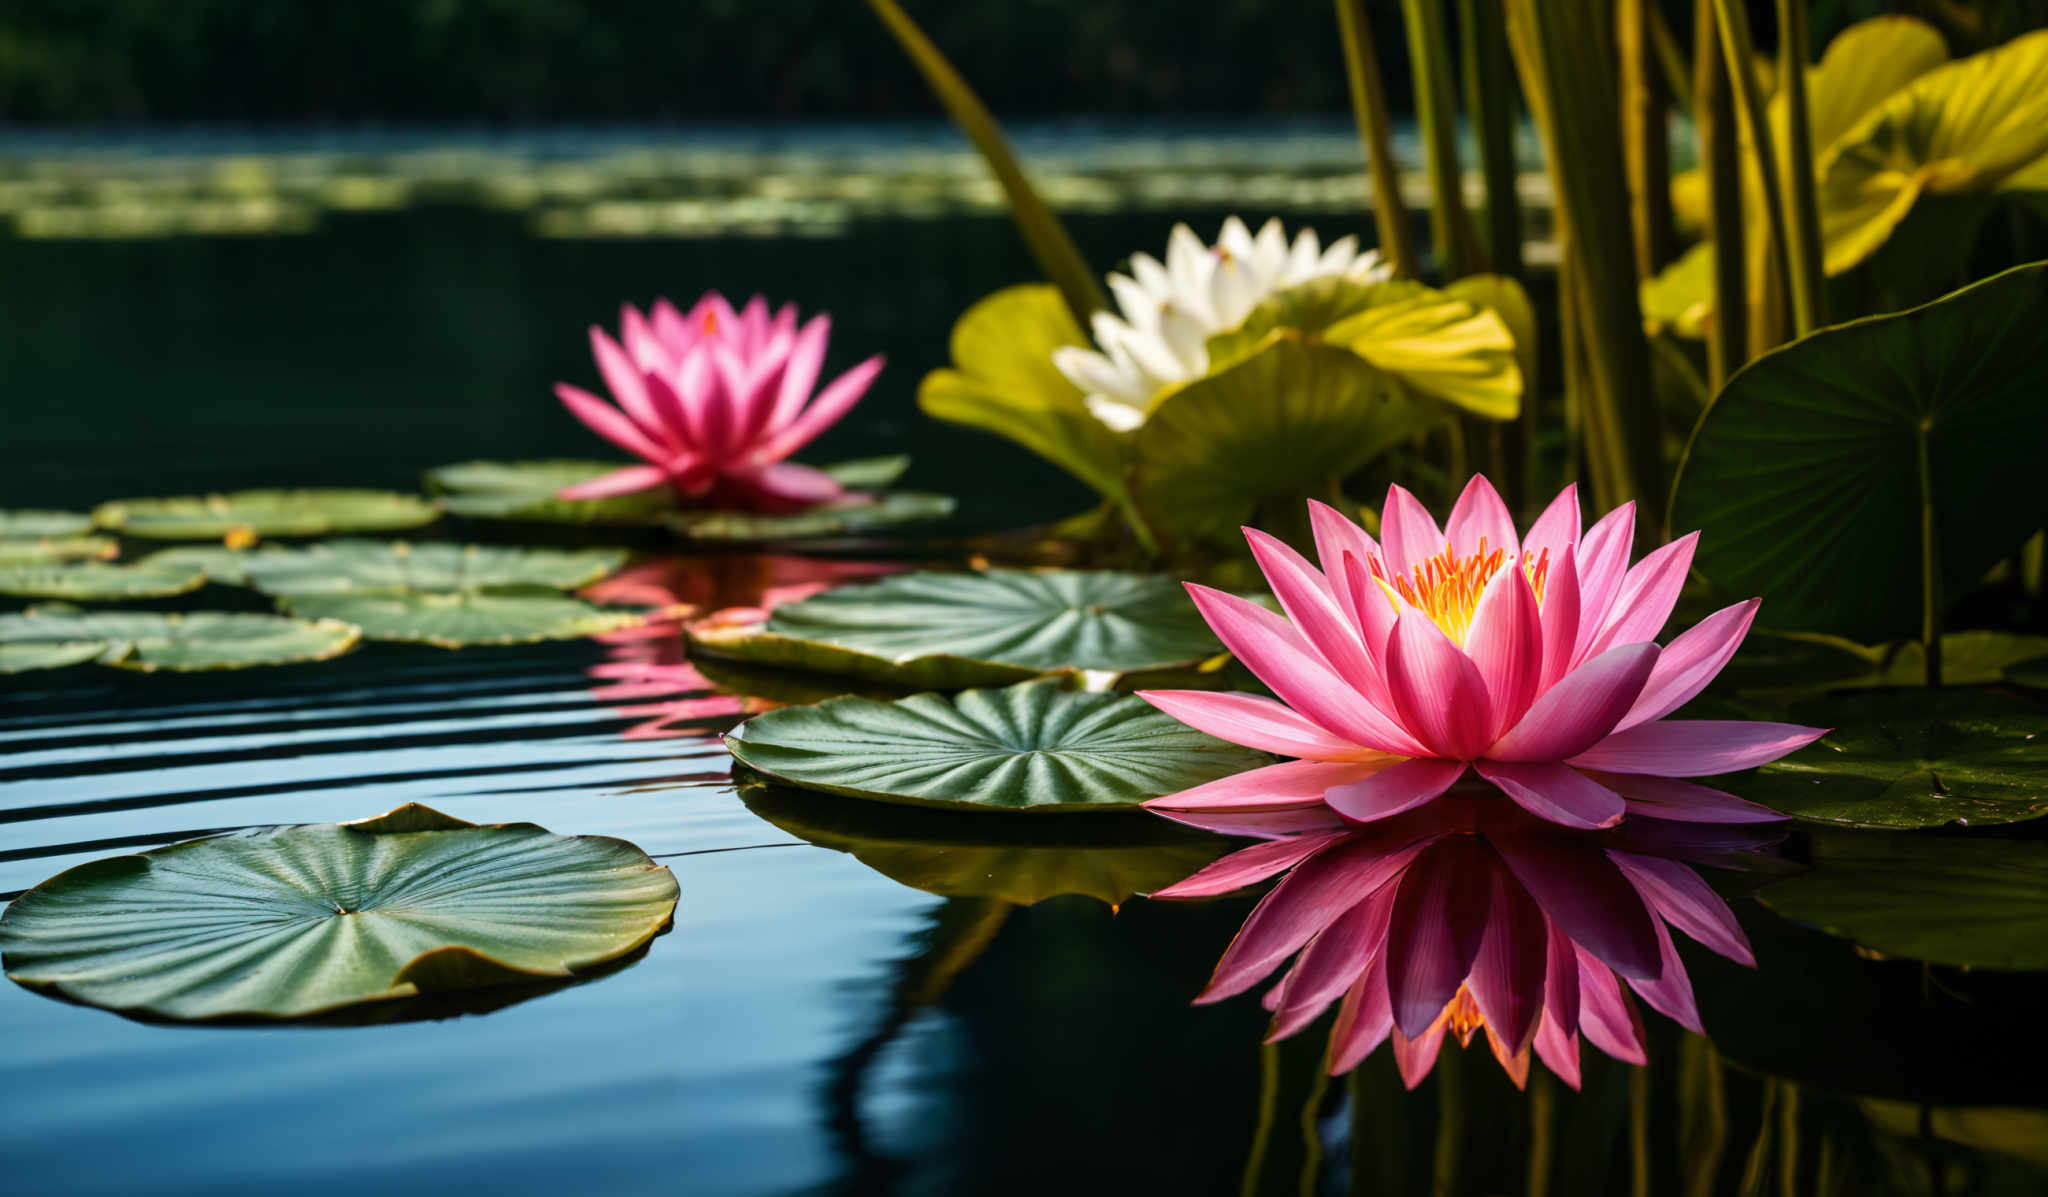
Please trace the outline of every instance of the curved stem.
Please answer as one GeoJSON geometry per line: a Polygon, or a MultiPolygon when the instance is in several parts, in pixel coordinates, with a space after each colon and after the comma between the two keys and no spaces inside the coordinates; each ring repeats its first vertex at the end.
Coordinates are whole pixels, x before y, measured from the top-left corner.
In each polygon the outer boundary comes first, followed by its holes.
{"type": "Polygon", "coordinates": [[[1917,433],[1917,476],[1920,513],[1920,532],[1922,600],[1922,622],[1921,635],[1924,659],[1924,683],[1931,688],[1942,685],[1942,656],[1941,629],[1944,601],[1934,496],[1934,480],[1931,456],[1931,423],[1923,419],[1917,433]]]}

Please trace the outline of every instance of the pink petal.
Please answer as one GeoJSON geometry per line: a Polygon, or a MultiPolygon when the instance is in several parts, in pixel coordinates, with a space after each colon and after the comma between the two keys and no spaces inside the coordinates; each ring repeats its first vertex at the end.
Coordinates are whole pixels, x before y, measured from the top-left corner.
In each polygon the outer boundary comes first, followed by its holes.
{"type": "Polygon", "coordinates": [[[778,461],[798,451],[844,416],[864,395],[883,366],[884,357],[877,355],[853,367],[825,386],[800,414],[750,453],[750,459],[761,462],[778,461]]]}
{"type": "Polygon", "coordinates": [[[1329,1071],[1333,1076],[1352,1070],[1386,1039],[1394,1024],[1384,969],[1384,952],[1374,958],[1365,971],[1347,992],[1332,1029],[1329,1046],[1329,1071]]]}
{"type": "Polygon", "coordinates": [[[1354,826],[1319,801],[1309,805],[1281,806],[1245,811],[1154,808],[1153,813],[1178,823],[1226,836],[1271,839],[1327,830],[1353,830],[1354,826]]]}
{"type": "Polygon", "coordinates": [[[1490,899],[1483,933],[1466,983],[1489,1028],[1498,1035],[1509,1057],[1525,1049],[1545,1004],[1547,922],[1535,903],[1504,869],[1489,859],[1488,872],[1492,874],[1490,899]]]}
{"type": "Polygon", "coordinates": [[[1384,762],[1328,762],[1299,760],[1250,770],[1143,803],[1146,808],[1161,813],[1172,811],[1255,812],[1295,806],[1322,805],[1326,789],[1367,777],[1385,766],[1384,762]]]}
{"type": "Polygon", "coordinates": [[[1535,1053],[1555,1075],[1572,1089],[1577,1091],[1581,1086],[1581,1074],[1577,1033],[1563,1031],[1547,1007],[1537,1029],[1533,1044],[1535,1053]]]}
{"type": "Polygon", "coordinates": [[[1140,691],[1137,695],[1178,721],[1229,742],[1281,755],[1317,761],[1368,761],[1382,755],[1338,737],[1274,699],[1247,694],[1200,691],[1140,691]]]}
{"type": "MultiPolygon", "coordinates": [[[[1577,950],[1570,939],[1546,916],[1546,957],[1544,999],[1546,1010],[1545,1021],[1555,1024],[1561,1034],[1576,1037],[1579,1018],[1580,998],[1577,950]]],[[[1574,1039],[1573,1057],[1576,1061],[1576,1044],[1574,1039]]]]}
{"type": "Polygon", "coordinates": [[[775,331],[761,351],[746,363],[746,373],[736,389],[734,444],[741,446],[753,444],[764,436],[775,407],[783,370],[794,345],[794,334],[775,331]]]}
{"type": "Polygon", "coordinates": [[[695,422],[686,410],[684,398],[671,383],[660,375],[650,374],[643,376],[642,383],[651,408],[661,420],[666,433],[665,440],[675,446],[675,451],[689,451],[703,456],[705,452],[695,430],[695,422]]]}
{"type": "Polygon", "coordinates": [[[1613,972],[1590,954],[1581,949],[1578,954],[1581,1001],[1579,1029],[1586,1039],[1605,1053],[1624,1062],[1640,1066],[1647,1063],[1646,1039],[1639,1011],[1621,988],[1613,972]]]}
{"type": "Polygon", "coordinates": [[[1156,899],[1212,897],[1250,886],[1286,870],[1318,851],[1346,837],[1350,833],[1340,830],[1266,842],[1231,853],[1211,863],[1185,879],[1148,895],[1156,899]]]}
{"type": "Polygon", "coordinates": [[[1590,776],[1623,795],[1631,813],[1660,819],[1704,823],[1753,823],[1783,821],[1785,816],[1766,807],[1696,783],[1653,775],[1595,772],[1590,776]]]}
{"type": "Polygon", "coordinates": [[[739,337],[739,348],[750,357],[765,345],[769,324],[769,312],[766,298],[759,294],[752,296],[738,315],[739,337]]]}
{"type": "Polygon", "coordinates": [[[1677,637],[1664,649],[1641,694],[1615,730],[1622,730],[1666,716],[1693,698],[1720,673],[1743,642],[1762,600],[1753,599],[1720,610],[1677,637]]]}
{"type": "Polygon", "coordinates": [[[1543,627],[1536,596],[1525,571],[1512,561],[1494,574],[1476,604],[1464,650],[1485,680],[1494,718],[1488,736],[1494,739],[1520,719],[1537,693],[1543,665],[1543,627]]]}
{"type": "Polygon", "coordinates": [[[588,392],[568,384],[557,383],[555,390],[557,397],[571,413],[594,432],[625,451],[652,462],[662,463],[671,456],[672,450],[664,445],[657,443],[621,412],[588,392]]]}
{"type": "Polygon", "coordinates": [[[823,363],[831,327],[830,317],[821,313],[805,323],[797,335],[788,360],[782,373],[779,390],[763,429],[769,432],[779,431],[795,420],[810,397],[823,363]]]}
{"type": "Polygon", "coordinates": [[[1406,1089],[1413,1090],[1428,1076],[1438,1058],[1447,1029],[1447,1023],[1433,1023],[1420,1037],[1412,1040],[1402,1034],[1397,1025],[1392,1034],[1393,1054],[1406,1089]]]}
{"type": "Polygon", "coordinates": [[[1771,722],[1729,721],[1686,721],[1669,719],[1646,723],[1608,736],[1590,749],[1575,755],[1570,762],[1585,768],[1626,773],[1644,773],[1670,777],[1704,776],[1737,771],[1774,761],[1809,744],[1826,734],[1826,730],[1771,722]]]}
{"type": "Polygon", "coordinates": [[[621,305],[621,332],[624,346],[642,374],[671,374],[675,369],[679,361],[663,343],[644,316],[631,305],[621,305]]]}
{"type": "MultiPolygon", "coordinates": [[[[1347,552],[1339,560],[1339,574],[1329,579],[1348,615],[1377,667],[1380,681],[1385,681],[1384,663],[1387,642],[1398,619],[1399,608],[1385,589],[1371,575],[1365,559],[1347,552]]],[[[1385,701],[1391,702],[1390,692],[1385,701]]]]}
{"type": "Polygon", "coordinates": [[[1384,563],[1395,573],[1410,574],[1419,563],[1441,552],[1446,544],[1445,537],[1422,504],[1405,488],[1395,485],[1390,487],[1381,515],[1381,536],[1384,563]]]}
{"type": "Polygon", "coordinates": [[[1280,540],[1258,530],[1246,527],[1243,531],[1256,560],[1287,617],[1339,676],[1385,711],[1392,705],[1386,686],[1358,632],[1339,605],[1328,580],[1280,540]]]}
{"type": "MultiPolygon", "coordinates": [[[[1379,547],[1367,533],[1350,518],[1331,506],[1312,499],[1308,503],[1311,528],[1322,570],[1334,588],[1342,574],[1341,563],[1346,552],[1365,562],[1378,555],[1379,547]]],[[[1355,626],[1359,626],[1357,612],[1346,611],[1355,626]]],[[[1340,590],[1338,596],[1341,603],[1345,599],[1340,590]]]]}
{"type": "Polygon", "coordinates": [[[1403,726],[1432,751],[1427,754],[1468,761],[1484,751],[1492,731],[1492,711],[1486,683],[1473,661],[1457,648],[1427,616],[1412,608],[1404,608],[1386,647],[1386,670],[1389,687],[1403,726]]]}
{"type": "Polygon", "coordinates": [[[1532,705],[1516,726],[1485,751],[1490,759],[1506,761],[1554,761],[1571,757],[1601,742],[1638,698],[1660,653],[1655,644],[1635,644],[1612,649],[1578,667],[1543,694],[1532,705]]]}
{"type": "Polygon", "coordinates": [[[1523,549],[1534,559],[1541,558],[1547,550],[1553,571],[1568,549],[1575,549],[1581,538],[1581,519],[1575,483],[1566,485],[1537,519],[1523,539],[1523,549]]]}
{"type": "Polygon", "coordinates": [[[1340,678],[1286,618],[1239,597],[1191,583],[1186,588],[1203,617],[1225,646],[1288,706],[1336,736],[1357,745],[1402,755],[1426,755],[1414,738],[1371,705],[1358,691],[1340,678]]]}
{"type": "Polygon", "coordinates": [[[1589,649],[1589,654],[1596,654],[1614,646],[1654,640],[1668,619],[1686,580],[1700,533],[1693,532],[1650,553],[1626,574],[1618,596],[1607,615],[1606,624],[1589,649]]]}
{"type": "Polygon", "coordinates": [[[1550,556],[1541,604],[1541,617],[1543,628],[1543,661],[1538,693],[1553,686],[1569,672],[1575,658],[1579,626],[1581,593],[1575,552],[1568,551],[1550,556]]]}
{"type": "Polygon", "coordinates": [[[1725,901],[1691,868],[1677,861],[1609,849],[1609,856],[1659,914],[1704,946],[1739,963],[1754,967],[1754,955],[1745,935],[1725,901]]]}
{"type": "Polygon", "coordinates": [[[1444,527],[1444,534],[1458,556],[1468,556],[1479,551],[1480,540],[1484,539],[1489,550],[1504,549],[1509,562],[1514,562],[1520,554],[1521,547],[1512,517],[1494,487],[1483,475],[1474,474],[1454,505],[1444,527]]]}
{"type": "Polygon", "coordinates": [[[1476,836],[1457,835],[1443,838],[1423,851],[1401,877],[1387,934],[1388,982],[1397,1028],[1412,1038],[1422,1035],[1459,990],[1471,969],[1487,924],[1489,863],[1476,836]]]}
{"type": "Polygon", "coordinates": [[[1661,973],[1654,979],[1628,978],[1629,986],[1649,1004],[1687,1029],[1697,1033],[1703,1030],[1692,988],[1669,932],[1660,920],[1655,922],[1662,964],[1661,973]]]}
{"type": "Polygon", "coordinates": [[[650,399],[643,376],[621,347],[600,327],[593,325],[588,330],[594,358],[614,401],[650,439],[677,447],[683,444],[670,427],[667,413],[658,410],[650,399]]]}
{"type": "Polygon", "coordinates": [[[566,500],[585,500],[600,499],[649,490],[664,485],[668,480],[668,473],[658,466],[644,465],[626,467],[609,472],[597,478],[563,488],[557,492],[557,497],[566,500]]]}
{"type": "Polygon", "coordinates": [[[700,338],[701,325],[694,325],[687,321],[673,303],[665,297],[657,299],[650,311],[652,328],[656,337],[678,361],[700,338]]]}
{"type": "Polygon", "coordinates": [[[1309,944],[1289,975],[1267,1040],[1274,1041],[1302,1030],[1357,981],[1370,966],[1385,941],[1393,907],[1393,886],[1386,886],[1353,907],[1309,944]]]}
{"type": "Polygon", "coordinates": [[[1575,660],[1585,659],[1598,632],[1605,627],[1607,616],[1626,574],[1634,532],[1634,506],[1631,501],[1612,511],[1587,532],[1578,549],[1576,561],[1580,584],[1580,624],[1575,660]]]}
{"type": "Polygon", "coordinates": [[[1475,769],[1521,807],[1545,821],[1582,829],[1595,829],[1616,825],[1627,810],[1622,796],[1566,766],[1552,762],[1513,763],[1482,761],[1475,763],[1475,769]]]}
{"type": "Polygon", "coordinates": [[[1346,818],[1362,822],[1379,820],[1425,804],[1443,794],[1466,771],[1465,763],[1431,758],[1416,758],[1393,765],[1367,778],[1331,786],[1324,795],[1324,802],[1346,818]]]}
{"type": "Polygon", "coordinates": [[[1643,899],[1616,865],[1599,848],[1548,835],[1501,835],[1489,840],[1506,864],[1559,930],[1582,948],[1629,976],[1654,977],[1659,966],[1653,919],[1643,899]]]}
{"type": "Polygon", "coordinates": [[[728,475],[727,480],[768,501],[762,505],[771,509],[801,509],[839,499],[847,493],[839,483],[821,471],[791,462],[776,462],[748,474],[728,475]]]}

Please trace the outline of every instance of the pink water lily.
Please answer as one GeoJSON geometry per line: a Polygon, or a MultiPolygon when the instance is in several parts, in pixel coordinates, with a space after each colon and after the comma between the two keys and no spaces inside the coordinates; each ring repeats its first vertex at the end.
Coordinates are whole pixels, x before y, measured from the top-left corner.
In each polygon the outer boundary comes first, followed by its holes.
{"type": "Polygon", "coordinates": [[[1632,817],[1612,832],[1562,829],[1503,802],[1462,793],[1363,827],[1324,807],[1302,808],[1280,822],[1268,811],[1250,828],[1236,814],[1179,812],[1175,818],[1215,830],[1275,837],[1220,859],[1152,898],[1209,898],[1285,874],[1252,911],[1197,1002],[1214,1002],[1245,991],[1293,957],[1294,964],[1263,999],[1274,1015],[1269,1042],[1299,1032],[1338,1002],[1327,1063],[1332,1074],[1347,1072],[1388,1039],[1409,1088],[1429,1073],[1447,1034],[1467,1045],[1480,1031],[1517,1086],[1525,1082],[1531,1051],[1576,1089],[1581,1037],[1612,1057],[1639,1065],[1647,1059],[1642,1019],[1630,992],[1689,1029],[1702,1030],[1692,988],[1673,944],[1673,928],[1742,965],[1755,964],[1748,941],[1727,905],[1683,860],[1744,867],[1780,835],[1774,828],[1632,817]]]}
{"type": "Polygon", "coordinates": [[[1778,759],[1824,735],[1822,730],[1779,723],[1667,719],[1706,686],[1729,661],[1754,619],[1760,599],[1729,605],[1660,647],[1654,640],[1673,609],[1690,567],[1697,532],[1628,563],[1635,524],[1632,504],[1620,507],[1582,534],[1575,489],[1568,486],[1522,536],[1490,483],[1475,475],[1441,528],[1411,493],[1392,486],[1383,509],[1380,542],[1328,505],[1309,504],[1320,570],[1279,540],[1251,528],[1244,531],[1285,616],[1242,598],[1192,583],[1187,589],[1218,638],[1279,698],[1192,691],[1149,691],[1143,697],[1178,720],[1228,741],[1296,758],[1148,802],[1161,812],[1256,812],[1325,805],[1354,823],[1378,820],[1430,802],[1471,771],[1535,816],[1574,828],[1612,827],[1627,811],[1701,821],[1768,821],[1773,811],[1682,778],[1735,772],[1778,759]]]}
{"type": "Polygon", "coordinates": [[[616,406],[566,382],[555,387],[560,401],[593,432],[644,461],[561,490],[564,499],[599,499],[666,486],[695,504],[769,512],[798,510],[840,498],[845,492],[827,473],[785,460],[845,415],[865,393],[884,362],[879,355],[862,362],[814,393],[830,333],[830,317],[819,314],[799,326],[796,305],[786,304],[771,315],[766,299],[756,295],[737,314],[721,294],[709,291],[686,315],[666,299],[658,299],[647,314],[625,304],[619,341],[595,325],[589,330],[593,353],[616,406]]]}

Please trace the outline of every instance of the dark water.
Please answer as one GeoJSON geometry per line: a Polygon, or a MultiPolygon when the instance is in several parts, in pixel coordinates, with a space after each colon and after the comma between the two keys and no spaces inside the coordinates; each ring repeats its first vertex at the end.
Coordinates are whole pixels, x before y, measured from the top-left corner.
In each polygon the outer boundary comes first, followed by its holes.
{"type": "MultiPolygon", "coordinates": [[[[0,893],[11,895],[84,860],[229,828],[359,818],[414,800],[477,822],[514,821],[630,839],[674,870],[682,890],[673,930],[612,975],[461,1017],[364,1027],[155,1027],[0,986],[0,1188],[19,1194],[432,1192],[461,1187],[504,1193],[1081,1192],[2019,1194],[2047,1192],[2040,982],[1872,960],[1738,900],[1762,968],[1688,954],[1713,1044],[1652,1015],[1652,1066],[1637,1073],[1587,1051],[1582,1095],[1541,1077],[1518,1094],[1482,1050],[1447,1050],[1432,1081],[1404,1095],[1383,1050],[1350,1080],[1318,1080],[1323,1026],[1275,1049],[1259,1046],[1266,1016],[1249,997],[1200,1010],[1187,1004],[1249,907],[1243,899],[1175,906],[1063,896],[1025,907],[910,888],[853,855],[809,844],[741,803],[714,735],[733,720],[683,707],[660,738],[627,737],[697,691],[621,697],[588,673],[617,649],[580,643],[455,653],[377,645],[334,663],[204,677],[141,677],[88,669],[0,681],[0,893]]],[[[584,433],[548,397],[551,381],[591,379],[581,329],[627,299],[757,289],[835,313],[835,362],[885,350],[892,364],[859,414],[820,443],[816,459],[909,449],[915,485],[959,494],[969,526],[1056,517],[1084,505],[1080,489],[1018,450],[916,417],[911,395],[967,302],[1031,271],[1006,223],[987,217],[858,222],[836,237],[549,241],[512,213],[431,205],[325,220],[308,237],[0,241],[1,506],[80,506],[109,497],[270,484],[410,485],[422,468],[457,459],[585,453],[584,433]]],[[[1075,221],[1094,261],[1162,246],[1170,216],[1108,213],[1075,221]]],[[[950,893],[995,892],[998,866],[944,841],[910,853],[950,893]]],[[[1129,824],[1075,833],[1074,853],[1126,849],[1129,824]]]]}

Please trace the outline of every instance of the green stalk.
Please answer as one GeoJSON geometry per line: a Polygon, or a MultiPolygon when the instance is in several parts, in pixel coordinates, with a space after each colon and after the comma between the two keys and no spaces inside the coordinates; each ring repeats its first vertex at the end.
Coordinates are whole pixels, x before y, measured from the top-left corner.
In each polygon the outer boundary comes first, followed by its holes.
{"type": "Polygon", "coordinates": [[[1309,1091],[1300,1111],[1299,1122],[1303,1140],[1303,1159],[1298,1191],[1306,1197],[1312,1197],[1316,1192],[1324,1156],[1324,1149],[1319,1122],[1319,1116],[1330,1078],[1326,1069],[1318,1063],[1313,1070],[1309,1091]]]}
{"type": "Polygon", "coordinates": [[[1720,1062],[1711,1042],[1702,1035],[1687,1035],[1680,1044],[1680,1143],[1682,1171],[1686,1178],[1684,1197],[1712,1197],[1721,1168],[1727,1134],[1726,1100],[1720,1062]]]}
{"type": "Polygon", "coordinates": [[[1091,313],[1108,308],[1107,300],[1095,273],[1091,270],[1064,226],[1032,187],[1001,130],[987,108],[932,41],[894,0],[868,0],[870,6],[914,63],[952,119],[976,147],[1001,184],[1019,230],[1043,273],[1058,287],[1077,321],[1086,327],[1091,313]]]}
{"type": "Polygon", "coordinates": [[[1747,290],[1740,168],[1731,89],[1722,56],[1713,0],[1696,0],[1695,43],[1697,47],[1694,113],[1702,167],[1707,181],[1709,208],[1706,234],[1713,246],[1713,321],[1707,332],[1709,394],[1718,394],[1730,374],[1747,362],[1747,290]]]}
{"type": "Polygon", "coordinates": [[[1780,1197],[1800,1197],[1801,1192],[1797,1183],[1799,1171],[1799,1106],[1800,1094],[1797,1084],[1784,1080],[1779,1108],[1781,1149],[1778,1156],[1780,1197]]]}
{"type": "Polygon", "coordinates": [[[1780,44],[1779,53],[1780,87],[1786,97],[1787,133],[1783,170],[1789,239],[1787,246],[1792,269],[1795,319],[1802,319],[1801,293],[1805,298],[1801,336],[1826,322],[1826,295],[1822,237],[1818,212],[1817,183],[1807,89],[1808,39],[1807,0],[1777,0],[1780,44]]]}
{"type": "Polygon", "coordinates": [[[1549,1197],[1556,1115],[1556,1099],[1550,1075],[1542,1070],[1533,1070],[1529,1086],[1530,1120],[1530,1135],[1525,1178],[1525,1197],[1549,1197]]]}
{"type": "Polygon", "coordinates": [[[1691,109],[1695,103],[1693,84],[1685,56],[1663,14],[1660,3],[1651,3],[1646,6],[1651,45],[1670,95],[1681,108],[1691,109]]]}
{"type": "Polygon", "coordinates": [[[1519,205],[1512,70],[1503,17],[1497,0],[1460,0],[1461,69],[1467,115],[1475,133],[1486,196],[1486,253],[1493,272],[1519,278],[1523,275],[1521,210],[1519,205]]]}
{"type": "Polygon", "coordinates": [[[1391,122],[1369,26],[1360,0],[1334,0],[1352,105],[1367,163],[1371,192],[1370,202],[1382,254],[1388,258],[1397,277],[1414,278],[1419,276],[1419,263],[1406,208],[1399,189],[1399,167],[1391,151],[1391,122]]]}
{"type": "MultiPolygon", "coordinates": [[[[1736,112],[1750,137],[1753,160],[1763,193],[1762,198],[1772,245],[1782,248],[1791,246],[1786,209],[1786,193],[1781,184],[1781,161],[1766,113],[1762,90],[1754,70],[1754,48],[1743,0],[1714,0],[1715,16],[1724,59],[1732,83],[1736,112]]],[[[1815,280],[1797,261],[1796,255],[1785,253],[1775,257],[1773,275],[1786,273],[1790,275],[1792,313],[1796,330],[1803,336],[1815,326],[1812,290],[1815,280]],[[1787,271],[1786,258],[1793,259],[1787,271]]]]}
{"type": "Polygon", "coordinates": [[[1917,432],[1917,476],[1919,492],[1922,601],[1923,611],[1921,634],[1924,660],[1924,684],[1931,688],[1942,685],[1942,644],[1941,631],[1944,600],[1934,496],[1934,477],[1931,459],[1931,423],[1923,420],[1917,432]]]}
{"type": "Polygon", "coordinates": [[[1425,152],[1425,167],[1433,195],[1430,224],[1437,269],[1446,278],[1460,278],[1483,269],[1463,199],[1462,170],[1457,141],[1457,118],[1452,60],[1444,27],[1440,0],[1402,0],[1413,78],[1415,109],[1425,152]]]}
{"type": "Polygon", "coordinates": [[[1455,1197],[1461,1190],[1460,1178],[1462,1159],[1465,1150],[1464,1137],[1462,1079],[1460,1065],[1464,1063],[1463,1052],[1443,1054],[1434,1070],[1437,1090],[1437,1130],[1433,1155],[1432,1197],[1455,1197]]]}
{"type": "Polygon", "coordinates": [[[1260,1190],[1265,1162],[1277,1116],[1280,1082],[1279,1046],[1269,1042],[1260,1046],[1261,1082],[1258,1115],[1240,1187],[1241,1197],[1257,1197],[1260,1190]]]}
{"type": "Polygon", "coordinates": [[[1631,1197],[1650,1197],[1651,1173],[1649,1129],[1650,1080],[1647,1066],[1629,1069],[1628,1075],[1629,1107],[1628,1119],[1631,1171],[1631,1197]]]}
{"type": "Polygon", "coordinates": [[[1667,102],[1655,71],[1648,16],[1653,0],[1619,0],[1616,25],[1621,94],[1620,110],[1631,203],[1631,222],[1638,278],[1650,279],[1670,260],[1676,237],[1669,182],[1670,170],[1667,102]]]}

